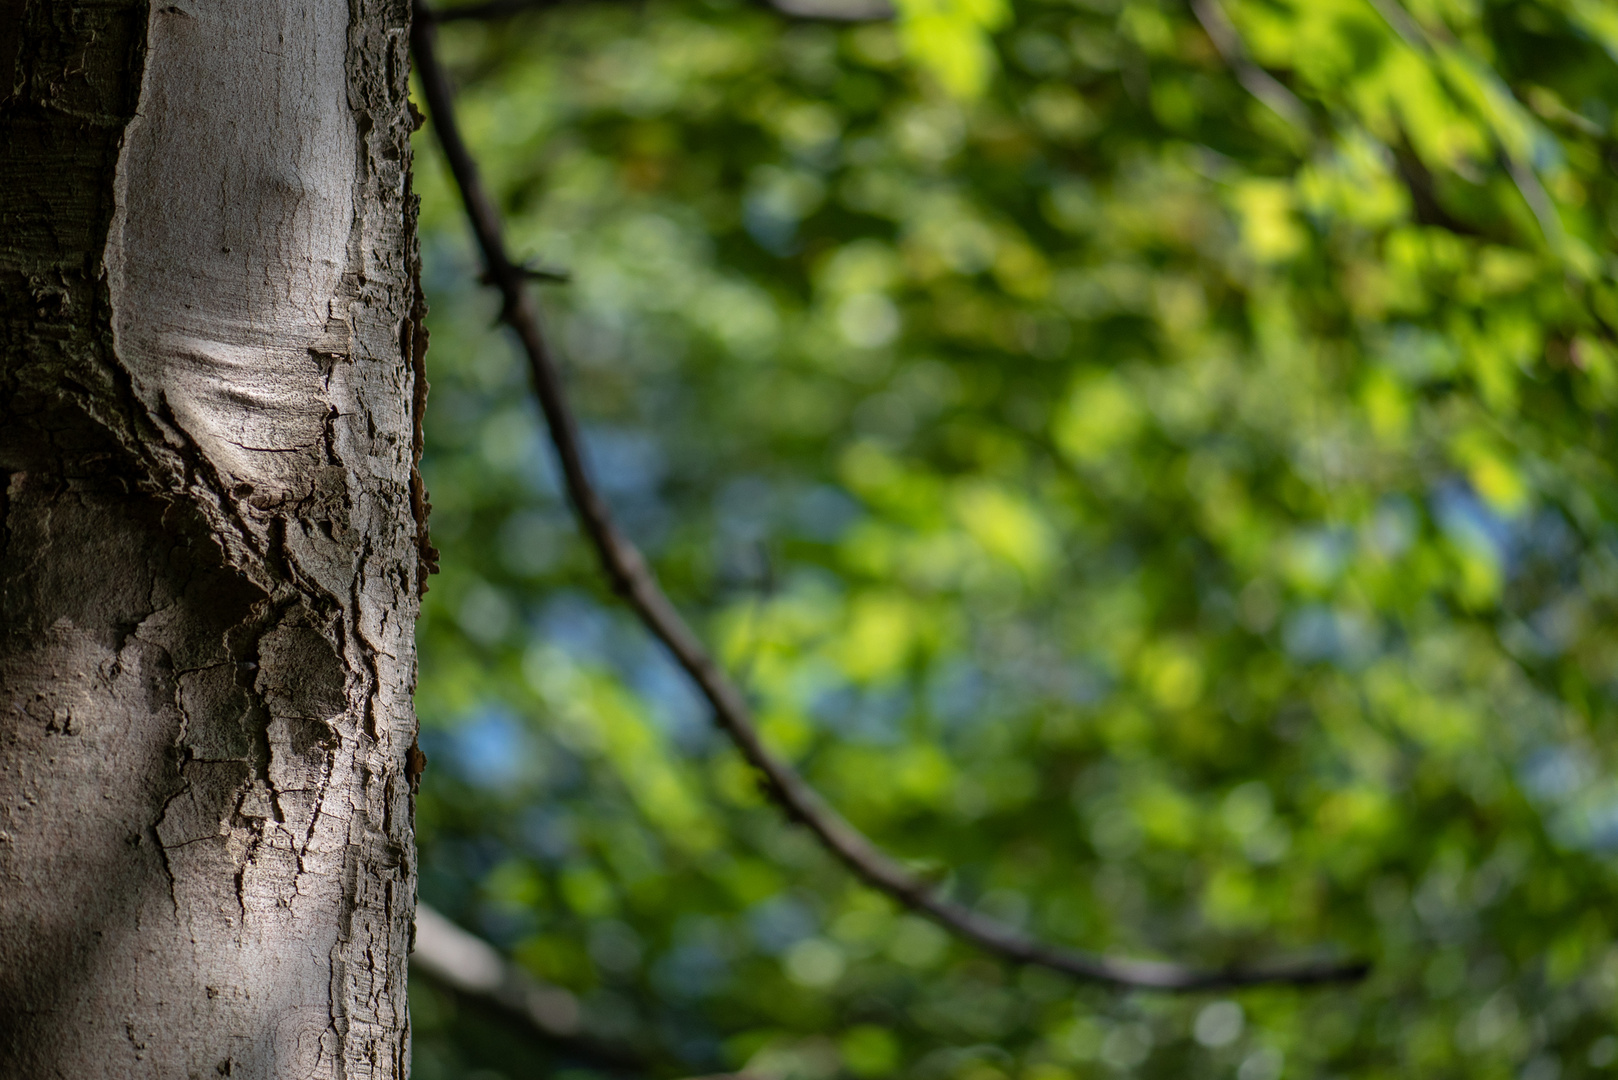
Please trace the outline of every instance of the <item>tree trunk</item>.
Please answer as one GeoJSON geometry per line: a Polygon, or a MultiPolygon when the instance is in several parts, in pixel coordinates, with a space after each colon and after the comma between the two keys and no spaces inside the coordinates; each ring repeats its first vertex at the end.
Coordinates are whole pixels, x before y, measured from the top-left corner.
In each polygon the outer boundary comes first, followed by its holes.
{"type": "Polygon", "coordinates": [[[157,0],[0,0],[0,679],[0,1078],[405,1077],[409,1073],[404,971],[413,909],[414,621],[427,548],[418,478],[422,319],[409,178],[406,0],[157,0]]]}

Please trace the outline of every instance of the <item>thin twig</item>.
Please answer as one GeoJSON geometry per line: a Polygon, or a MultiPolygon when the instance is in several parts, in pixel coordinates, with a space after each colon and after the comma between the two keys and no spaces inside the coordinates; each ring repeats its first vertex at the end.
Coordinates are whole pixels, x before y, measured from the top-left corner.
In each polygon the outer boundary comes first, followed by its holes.
{"type": "Polygon", "coordinates": [[[1535,217],[1547,246],[1557,258],[1566,259],[1568,252],[1567,235],[1553,201],[1530,163],[1509,152],[1502,141],[1499,155],[1519,192],[1535,217]]]}
{"type": "Polygon", "coordinates": [[[451,89],[436,55],[433,24],[419,17],[412,30],[413,47],[432,125],[459,188],[489,274],[503,295],[501,318],[515,331],[526,353],[536,391],[580,526],[595,548],[608,579],[699,688],[720,727],[762,779],[765,790],[789,818],[801,824],[862,881],[967,940],[1010,961],[1047,967],[1080,980],[1131,987],[1184,991],[1271,984],[1304,985],[1358,980],[1368,971],[1368,964],[1318,961],[1272,966],[1201,970],[1173,963],[1112,958],[1050,945],[938,895],[935,884],[907,870],[831,809],[798,773],[764,746],[746,701],[670,602],[641,553],[621,532],[586,471],[577,427],[521,269],[509,259],[501,236],[501,221],[454,120],[451,89]]]}
{"type": "Polygon", "coordinates": [[[1217,0],[1191,0],[1192,11],[1208,35],[1215,48],[1243,86],[1247,90],[1288,123],[1306,134],[1310,132],[1310,116],[1306,105],[1282,83],[1249,59],[1236,29],[1217,0]]]}
{"type": "Polygon", "coordinates": [[[805,20],[840,22],[876,22],[893,20],[897,15],[891,0],[765,0],[769,6],[782,15],[805,20]]]}
{"type": "MultiPolygon", "coordinates": [[[[529,279],[536,282],[555,284],[567,284],[573,280],[569,271],[555,270],[524,264],[519,264],[517,269],[529,279]]],[[[479,283],[485,285],[494,285],[493,279],[485,272],[478,277],[479,283]]]]}
{"type": "MultiPolygon", "coordinates": [[[[1193,13],[1206,31],[1215,48],[1242,86],[1301,133],[1311,134],[1310,112],[1305,104],[1282,83],[1251,60],[1235,28],[1217,0],[1189,0],[1193,13]]],[[[1438,226],[1461,236],[1485,237],[1483,230],[1454,216],[1438,201],[1431,174],[1412,150],[1394,148],[1395,173],[1410,194],[1413,216],[1418,223],[1438,226]]],[[[1552,201],[1532,169],[1502,149],[1499,158],[1536,218],[1549,246],[1560,255],[1566,239],[1552,201]]],[[[1394,0],[1371,0],[1376,9],[1403,40],[1414,48],[1427,51],[1420,29],[1394,0]]]]}
{"type": "MultiPolygon", "coordinates": [[[[1497,157],[1535,218],[1545,244],[1558,259],[1566,260],[1568,253],[1567,236],[1554,202],[1540,180],[1532,162],[1518,155],[1499,131],[1499,125],[1485,114],[1484,119],[1498,145],[1497,157]]],[[[1431,36],[1398,0],[1371,0],[1372,5],[1388,24],[1409,47],[1424,56],[1435,57],[1439,51],[1431,36]]],[[[1505,96],[1513,97],[1512,91],[1495,75],[1496,89],[1505,96]]]]}

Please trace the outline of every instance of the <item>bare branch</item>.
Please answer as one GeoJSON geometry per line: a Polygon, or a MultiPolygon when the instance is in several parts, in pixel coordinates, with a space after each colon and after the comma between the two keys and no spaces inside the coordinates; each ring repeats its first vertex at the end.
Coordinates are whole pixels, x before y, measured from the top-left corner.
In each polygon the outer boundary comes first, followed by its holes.
{"type": "Polygon", "coordinates": [[[506,961],[491,945],[453,923],[426,903],[417,903],[414,949],[411,955],[411,964],[456,992],[494,1002],[518,1014],[541,1034],[552,1039],[568,1039],[578,1034],[580,1023],[579,1003],[571,991],[539,982],[506,961]]]}
{"type": "MultiPolygon", "coordinates": [[[[761,0],[764,5],[787,17],[805,20],[843,22],[887,21],[895,17],[895,10],[890,0],[761,0]]],[[[577,0],[484,0],[478,3],[427,9],[417,5],[417,19],[425,18],[440,23],[459,21],[492,21],[512,17],[528,11],[549,9],[577,2],[577,0]]]]}
{"type": "MultiPolygon", "coordinates": [[[[530,280],[541,283],[564,284],[571,283],[572,278],[570,272],[533,266],[525,263],[518,265],[517,269],[530,280]]],[[[479,274],[478,283],[488,286],[494,284],[493,280],[487,273],[479,274]]]]}
{"type": "MultiPolygon", "coordinates": [[[[1310,117],[1307,106],[1283,84],[1252,61],[1218,0],[1190,0],[1191,8],[1222,58],[1244,88],[1302,133],[1311,133],[1310,117]]],[[[1461,236],[1485,236],[1479,228],[1454,216],[1439,202],[1431,174],[1409,148],[1394,147],[1395,172],[1410,194],[1413,216],[1418,223],[1437,226],[1461,236]]],[[[1498,157],[1537,219],[1548,244],[1559,254],[1565,247],[1565,236],[1552,201],[1532,168],[1502,150],[1498,157]]],[[[1419,28],[1394,0],[1372,0],[1373,5],[1406,43],[1417,49],[1427,49],[1419,28]]]]}
{"type": "Polygon", "coordinates": [[[617,1071],[642,1071],[646,1063],[619,1049],[600,1044],[581,1033],[580,1005],[569,990],[540,981],[502,957],[493,946],[456,925],[429,905],[417,901],[414,945],[410,960],[412,970],[461,995],[495,1008],[564,1052],[617,1071]]]}
{"type": "MultiPolygon", "coordinates": [[[[1490,127],[1498,147],[1496,156],[1536,219],[1544,242],[1557,258],[1566,260],[1568,253],[1567,235],[1554,202],[1540,180],[1532,163],[1518,155],[1500,133],[1497,124],[1491,122],[1490,127]]],[[[1409,14],[1398,0],[1371,0],[1372,5],[1388,24],[1409,47],[1426,57],[1435,55],[1436,49],[1426,30],[1409,14]]],[[[1499,90],[1506,95],[1514,93],[1496,77],[1499,90]]]]}
{"type": "Polygon", "coordinates": [[[896,18],[896,11],[890,0],[767,0],[768,5],[783,15],[801,19],[829,21],[858,22],[887,21],[896,18]]]}
{"type": "Polygon", "coordinates": [[[534,385],[580,526],[596,550],[606,576],[656,638],[663,643],[710,703],[716,722],[762,779],[766,792],[787,816],[810,830],[831,853],[864,882],[969,941],[1008,960],[1047,967],[1080,980],[1121,986],[1186,991],[1268,984],[1304,985],[1358,980],[1368,971],[1368,964],[1319,961],[1271,966],[1200,970],[1173,963],[1107,957],[1049,945],[938,895],[935,885],[904,868],[829,807],[792,767],[765,748],[745,699],[669,601],[641,553],[620,531],[590,478],[582,456],[578,431],[521,268],[511,262],[502,241],[501,222],[456,124],[450,87],[435,52],[434,28],[428,19],[418,19],[413,29],[413,46],[433,128],[457,182],[490,277],[503,294],[502,319],[515,331],[527,356],[534,385]]]}
{"type": "Polygon", "coordinates": [[[440,23],[460,21],[492,21],[515,16],[528,11],[549,9],[565,5],[571,0],[484,0],[478,3],[427,9],[417,4],[415,15],[417,21],[428,20],[440,23]]]}
{"type": "Polygon", "coordinates": [[[1218,52],[1245,88],[1289,124],[1306,133],[1311,129],[1308,107],[1284,85],[1249,59],[1238,34],[1218,0],[1191,0],[1191,8],[1218,52]]]}

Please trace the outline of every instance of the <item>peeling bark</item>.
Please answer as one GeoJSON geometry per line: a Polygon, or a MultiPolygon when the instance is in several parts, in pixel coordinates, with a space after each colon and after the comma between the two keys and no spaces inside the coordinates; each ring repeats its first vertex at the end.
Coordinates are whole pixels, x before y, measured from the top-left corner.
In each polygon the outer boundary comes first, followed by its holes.
{"type": "Polygon", "coordinates": [[[417,461],[423,338],[409,173],[406,2],[354,0],[349,4],[0,0],[0,1077],[406,1077],[405,967],[415,883],[409,762],[415,736],[413,623],[429,557],[417,461]]]}

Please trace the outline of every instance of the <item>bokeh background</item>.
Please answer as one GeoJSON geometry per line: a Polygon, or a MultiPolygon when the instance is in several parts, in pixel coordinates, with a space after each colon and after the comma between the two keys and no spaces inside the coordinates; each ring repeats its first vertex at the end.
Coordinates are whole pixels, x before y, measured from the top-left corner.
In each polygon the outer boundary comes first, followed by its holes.
{"type": "Polygon", "coordinates": [[[418,804],[422,898],[581,1002],[584,1042],[551,1043],[424,978],[412,985],[415,1074],[425,1080],[617,1076],[590,1044],[629,1056],[628,1073],[671,1078],[743,1070],[761,1080],[1394,1077],[1556,1080],[1612,1074],[1618,1061],[1618,475],[1618,115],[1618,9],[1601,0],[906,0],[897,19],[831,24],[736,0],[602,1],[441,28],[467,135],[506,213],[512,249],[572,279],[539,287],[602,488],[673,594],[756,702],[766,736],[849,818],[961,900],[1058,943],[1208,964],[1322,955],[1372,959],[1363,985],[1178,996],[1101,990],[983,956],[862,887],[769,805],[672,664],[609,593],[570,521],[517,350],[505,333],[429,130],[416,143],[432,347],[425,470],[442,561],[420,622],[422,744],[430,758],[418,804]]]}

